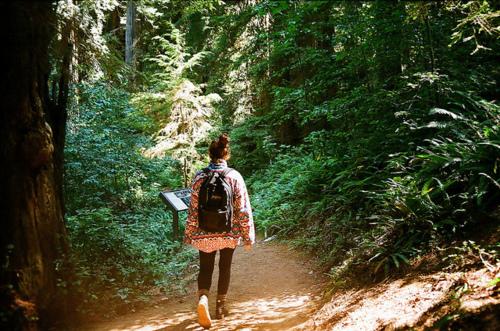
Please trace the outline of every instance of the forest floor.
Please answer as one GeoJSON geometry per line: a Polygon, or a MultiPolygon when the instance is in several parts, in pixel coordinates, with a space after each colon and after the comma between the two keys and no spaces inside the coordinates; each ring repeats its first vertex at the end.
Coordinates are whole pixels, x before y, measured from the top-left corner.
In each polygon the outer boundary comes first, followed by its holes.
{"type": "MultiPolygon", "coordinates": [[[[212,330],[287,330],[306,321],[319,307],[326,277],[315,270],[309,258],[289,249],[284,245],[278,243],[260,241],[248,252],[240,248],[236,249],[233,259],[231,282],[227,300],[230,313],[223,321],[213,320],[212,330]]],[[[77,331],[111,331],[182,330],[204,330],[198,324],[195,312],[196,304],[196,283],[193,278],[185,295],[172,297],[158,297],[154,306],[119,317],[111,321],[98,322],[83,326],[77,331]]],[[[211,314],[215,316],[215,291],[211,291],[209,299],[211,314]]],[[[217,259],[211,288],[216,289],[218,272],[217,259]]]]}
{"type": "MultiPolygon", "coordinates": [[[[434,330],[436,325],[456,326],[460,329],[471,330],[500,330],[498,323],[500,300],[499,289],[488,284],[492,278],[499,276],[500,265],[473,269],[465,272],[449,272],[437,271],[424,274],[413,273],[402,278],[339,290],[325,303],[322,293],[327,286],[327,277],[315,269],[309,258],[289,249],[284,245],[274,242],[259,242],[252,251],[246,252],[242,249],[237,249],[234,256],[230,291],[228,295],[229,316],[223,321],[214,320],[211,329],[216,330],[412,330],[434,330]],[[473,325],[484,325],[477,328],[473,325]]],[[[151,307],[122,316],[114,320],[94,323],[80,327],[77,331],[102,330],[112,331],[181,330],[203,330],[197,323],[195,312],[195,301],[196,283],[192,277],[187,294],[171,298],[161,297],[151,307]]],[[[213,315],[215,296],[212,294],[209,299],[213,315]]],[[[217,274],[215,270],[212,284],[216,284],[217,274]]]]}
{"type": "Polygon", "coordinates": [[[494,276],[498,277],[500,272],[500,264],[492,271],[487,268],[483,268],[461,272],[436,272],[426,275],[411,275],[398,279],[390,280],[370,286],[337,291],[330,300],[307,321],[293,330],[340,330],[344,331],[397,330],[470,330],[493,331],[500,330],[500,292],[489,284],[494,276]]]}

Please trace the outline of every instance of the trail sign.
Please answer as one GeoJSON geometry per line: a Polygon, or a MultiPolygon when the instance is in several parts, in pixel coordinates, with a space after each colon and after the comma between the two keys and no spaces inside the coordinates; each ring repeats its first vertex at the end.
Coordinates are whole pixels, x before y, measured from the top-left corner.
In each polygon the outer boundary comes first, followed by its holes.
{"type": "Polygon", "coordinates": [[[173,235],[175,241],[179,238],[179,223],[178,212],[188,210],[190,202],[191,189],[187,188],[183,189],[159,192],[161,193],[159,195],[162,200],[169,208],[172,212],[173,216],[173,235]]]}
{"type": "Polygon", "coordinates": [[[179,189],[181,190],[168,191],[160,192],[160,196],[170,209],[177,212],[187,210],[189,206],[190,200],[190,195],[191,189],[179,189]]]}

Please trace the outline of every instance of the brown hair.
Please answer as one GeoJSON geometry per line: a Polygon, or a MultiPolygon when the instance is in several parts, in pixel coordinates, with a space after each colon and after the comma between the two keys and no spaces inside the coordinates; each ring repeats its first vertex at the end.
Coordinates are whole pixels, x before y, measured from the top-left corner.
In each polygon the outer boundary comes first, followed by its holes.
{"type": "Polygon", "coordinates": [[[213,140],[210,145],[209,150],[209,155],[212,161],[224,160],[228,160],[230,158],[229,137],[227,133],[223,133],[223,134],[219,136],[218,140],[213,140]]]}

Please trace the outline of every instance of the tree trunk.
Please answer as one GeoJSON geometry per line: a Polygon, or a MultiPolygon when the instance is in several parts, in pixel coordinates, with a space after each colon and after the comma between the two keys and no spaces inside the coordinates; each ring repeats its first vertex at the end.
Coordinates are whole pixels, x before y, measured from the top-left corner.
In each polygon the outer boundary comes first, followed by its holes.
{"type": "Polygon", "coordinates": [[[375,10],[374,16],[377,29],[376,35],[379,42],[375,47],[376,75],[377,85],[382,86],[389,90],[394,88],[395,78],[401,73],[402,63],[403,36],[402,29],[404,22],[404,3],[395,0],[387,1],[379,0],[373,3],[375,10]]]}
{"type": "Polygon", "coordinates": [[[128,0],[127,7],[127,18],[126,22],[125,41],[126,45],[125,56],[125,61],[129,66],[134,67],[134,51],[135,29],[136,7],[135,1],[131,0],[128,0]]]}
{"type": "Polygon", "coordinates": [[[57,90],[58,92],[57,99],[53,99],[50,107],[46,111],[48,116],[47,120],[52,129],[54,152],[54,170],[57,192],[61,205],[63,214],[64,214],[63,185],[64,161],[64,149],[66,136],[67,106],[69,95],[69,83],[76,83],[78,78],[78,63],[74,52],[76,45],[75,20],[75,16],[73,4],[71,0],[69,0],[70,7],[73,11],[69,18],[63,24],[60,41],[56,41],[58,50],[54,55],[61,59],[59,68],[56,68],[58,77],[53,77],[53,81],[57,81],[57,90]]]}
{"type": "Polygon", "coordinates": [[[59,314],[64,304],[59,296],[57,270],[67,249],[67,239],[61,204],[60,189],[54,164],[54,151],[58,148],[54,144],[53,128],[48,123],[53,107],[48,96],[48,47],[52,35],[55,18],[51,2],[3,2],[0,6],[2,14],[2,40],[4,44],[1,63],[3,77],[0,87],[2,110],[0,117],[1,157],[0,170],[1,200],[4,205],[0,212],[3,228],[0,234],[1,255],[0,260],[1,295],[0,308],[2,313],[1,330],[35,330],[46,325],[47,321],[59,314]]]}
{"type": "Polygon", "coordinates": [[[430,71],[433,72],[435,71],[435,54],[433,44],[432,32],[430,23],[429,12],[427,12],[425,17],[425,21],[427,37],[428,44],[430,56],[430,71]]]}

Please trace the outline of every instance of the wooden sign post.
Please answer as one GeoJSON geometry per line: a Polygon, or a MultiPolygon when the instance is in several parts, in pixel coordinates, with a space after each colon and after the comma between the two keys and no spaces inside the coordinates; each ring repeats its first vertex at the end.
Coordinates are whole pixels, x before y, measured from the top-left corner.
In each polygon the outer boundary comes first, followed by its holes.
{"type": "Polygon", "coordinates": [[[172,212],[173,216],[173,222],[172,226],[173,232],[173,240],[179,240],[179,219],[178,212],[188,210],[190,202],[190,198],[191,190],[187,188],[177,190],[160,192],[159,196],[162,200],[169,208],[172,212]]]}

